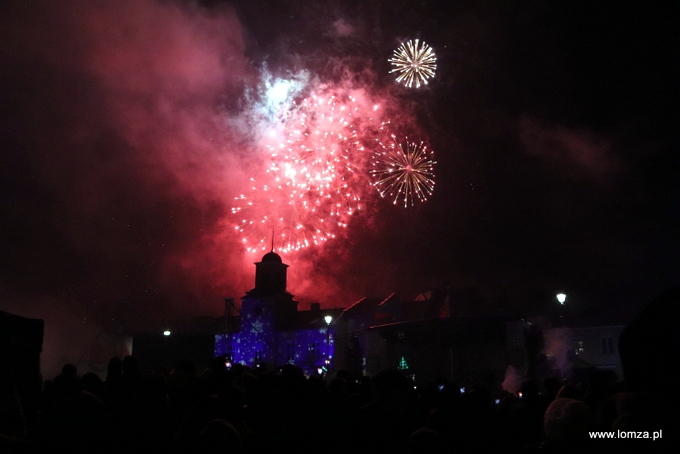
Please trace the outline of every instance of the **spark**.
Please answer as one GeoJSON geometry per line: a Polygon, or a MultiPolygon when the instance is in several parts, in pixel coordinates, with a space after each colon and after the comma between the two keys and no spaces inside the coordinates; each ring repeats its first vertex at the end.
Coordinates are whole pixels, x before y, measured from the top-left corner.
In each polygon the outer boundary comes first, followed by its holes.
{"type": "Polygon", "coordinates": [[[394,51],[393,57],[388,60],[394,67],[389,73],[399,72],[396,81],[402,83],[409,88],[414,86],[419,89],[421,85],[426,85],[429,79],[434,77],[436,68],[436,56],[432,48],[424,42],[415,39],[407,42],[394,51]]]}
{"type": "Polygon", "coordinates": [[[372,167],[370,173],[374,180],[373,185],[378,191],[381,197],[388,197],[393,199],[393,204],[402,203],[404,207],[413,206],[416,201],[424,202],[433,192],[435,183],[434,178],[434,168],[435,164],[433,152],[423,143],[410,142],[407,137],[404,143],[398,142],[396,136],[392,135],[393,142],[387,145],[379,141],[380,148],[374,153],[372,167]]]}
{"type": "Polygon", "coordinates": [[[274,242],[279,251],[288,252],[320,244],[336,237],[346,228],[352,215],[362,209],[362,195],[367,185],[362,175],[368,161],[367,153],[358,138],[355,124],[360,113],[355,99],[350,96],[339,96],[321,93],[312,95],[293,106],[283,119],[283,128],[271,138],[273,143],[268,144],[269,163],[260,181],[251,178],[252,186],[249,192],[238,197],[232,214],[241,218],[235,229],[240,232],[242,241],[249,252],[266,251],[274,231],[274,242]]]}

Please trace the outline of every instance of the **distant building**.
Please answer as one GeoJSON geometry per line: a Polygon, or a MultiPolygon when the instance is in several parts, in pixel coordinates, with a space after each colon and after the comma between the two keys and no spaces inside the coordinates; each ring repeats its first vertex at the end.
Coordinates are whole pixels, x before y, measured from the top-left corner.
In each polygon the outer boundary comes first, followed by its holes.
{"type": "Polygon", "coordinates": [[[538,347],[532,340],[536,330],[526,321],[505,316],[483,316],[479,315],[453,316],[457,305],[468,305],[475,297],[467,288],[451,292],[447,289],[412,301],[400,301],[394,293],[383,299],[363,298],[344,310],[337,323],[336,336],[338,356],[335,365],[347,369],[355,375],[364,374],[373,375],[382,370],[399,370],[418,383],[455,380],[460,383],[486,383],[492,385],[502,382],[509,366],[522,375],[530,375],[538,347]]]}
{"type": "Polygon", "coordinates": [[[614,371],[619,379],[623,379],[623,375],[619,350],[619,338],[626,325],[607,325],[605,326],[591,326],[577,327],[572,329],[572,334],[574,354],[584,361],[600,370],[607,370],[614,371]]]}
{"type": "Polygon", "coordinates": [[[568,373],[575,367],[593,367],[602,371],[613,371],[619,379],[623,378],[619,348],[619,338],[626,325],[583,324],[578,326],[550,328],[543,331],[546,343],[546,353],[554,368],[564,373],[568,373]]]}
{"type": "Polygon", "coordinates": [[[557,376],[568,377],[578,380],[582,378],[584,373],[592,373],[594,369],[613,379],[613,372],[618,380],[624,379],[619,348],[619,339],[628,322],[624,314],[614,314],[601,311],[599,306],[593,305],[588,307],[582,303],[578,304],[579,295],[576,293],[576,304],[561,304],[552,310],[545,311],[543,334],[545,345],[545,352],[547,363],[557,376]]]}
{"type": "Polygon", "coordinates": [[[395,293],[383,298],[363,298],[343,309],[322,309],[318,303],[311,304],[311,310],[298,310],[299,304],[287,289],[287,266],[274,251],[265,254],[255,265],[255,286],[242,297],[240,306],[230,298],[225,299],[225,316],[205,324],[193,321],[191,329],[169,329],[164,336],[159,329],[148,343],[141,336],[135,340],[135,351],[149,351],[145,356],[158,359],[167,364],[181,355],[194,358],[223,357],[226,363],[239,363],[262,370],[273,370],[287,364],[299,366],[309,375],[346,368],[352,376],[374,375],[383,370],[398,370],[418,383],[449,381],[495,385],[502,383],[511,365],[514,375],[522,377],[535,376],[537,359],[543,348],[541,333],[537,327],[522,319],[505,315],[487,315],[495,312],[475,288],[443,289],[422,295],[411,301],[401,301],[395,293]]]}
{"type": "Polygon", "coordinates": [[[215,356],[225,356],[226,360],[259,368],[271,369],[286,364],[297,365],[310,374],[329,369],[334,359],[334,342],[335,328],[334,321],[340,314],[342,309],[321,309],[319,304],[313,304],[310,311],[298,311],[298,301],[286,290],[288,265],[283,263],[281,257],[273,251],[264,255],[261,261],[255,263],[256,268],[255,287],[241,298],[241,307],[238,316],[231,312],[237,309],[231,300],[226,300],[227,310],[225,326],[223,332],[215,336],[215,356]]]}

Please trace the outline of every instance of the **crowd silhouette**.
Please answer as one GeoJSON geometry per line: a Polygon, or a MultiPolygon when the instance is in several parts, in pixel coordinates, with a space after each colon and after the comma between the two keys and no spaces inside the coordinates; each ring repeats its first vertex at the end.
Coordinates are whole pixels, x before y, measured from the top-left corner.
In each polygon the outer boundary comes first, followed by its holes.
{"type": "Polygon", "coordinates": [[[595,370],[580,382],[550,378],[542,380],[526,379],[517,394],[470,383],[440,383],[431,383],[418,387],[398,371],[383,371],[373,377],[353,377],[344,369],[325,376],[305,376],[300,368],[288,364],[272,372],[236,364],[227,369],[224,358],[215,358],[211,367],[199,371],[192,360],[183,360],[170,370],[146,372],[135,357],[111,358],[104,380],[90,371],[79,376],[76,366],[68,363],[53,380],[45,380],[32,417],[22,407],[14,385],[5,378],[0,398],[0,452],[5,453],[247,453],[453,453],[568,453],[630,452],[635,445],[647,453],[662,446],[658,441],[640,440],[593,440],[588,433],[595,430],[658,431],[664,424],[649,407],[646,394],[627,392],[623,383],[595,370]]]}

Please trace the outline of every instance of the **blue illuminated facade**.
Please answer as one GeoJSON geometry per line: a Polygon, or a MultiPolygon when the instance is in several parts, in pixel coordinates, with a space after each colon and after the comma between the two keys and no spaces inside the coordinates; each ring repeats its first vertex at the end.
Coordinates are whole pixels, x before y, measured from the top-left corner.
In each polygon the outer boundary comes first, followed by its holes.
{"type": "Polygon", "coordinates": [[[249,291],[241,299],[241,308],[237,317],[227,313],[227,325],[224,333],[215,336],[215,356],[223,355],[231,362],[244,364],[253,367],[265,367],[270,370],[285,364],[295,364],[310,374],[316,374],[320,368],[330,369],[334,353],[334,322],[327,323],[325,316],[331,316],[333,321],[341,313],[340,309],[321,310],[318,304],[313,304],[310,311],[298,311],[298,303],[286,289],[287,271],[288,265],[284,264],[280,256],[272,251],[264,255],[261,261],[255,263],[256,271],[255,288],[249,291]]]}

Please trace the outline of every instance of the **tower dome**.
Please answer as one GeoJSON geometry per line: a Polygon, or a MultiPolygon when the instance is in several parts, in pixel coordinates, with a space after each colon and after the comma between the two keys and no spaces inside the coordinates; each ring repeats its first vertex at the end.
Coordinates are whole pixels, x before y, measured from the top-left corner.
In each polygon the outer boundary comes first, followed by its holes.
{"type": "Polygon", "coordinates": [[[276,253],[272,251],[267,253],[262,257],[261,262],[265,263],[268,262],[282,263],[282,260],[280,256],[276,253]]]}
{"type": "Polygon", "coordinates": [[[280,295],[287,294],[286,288],[287,272],[288,265],[283,263],[282,259],[277,253],[270,251],[264,255],[260,261],[255,263],[256,268],[255,283],[255,288],[246,294],[259,296],[270,295],[280,295]]]}

